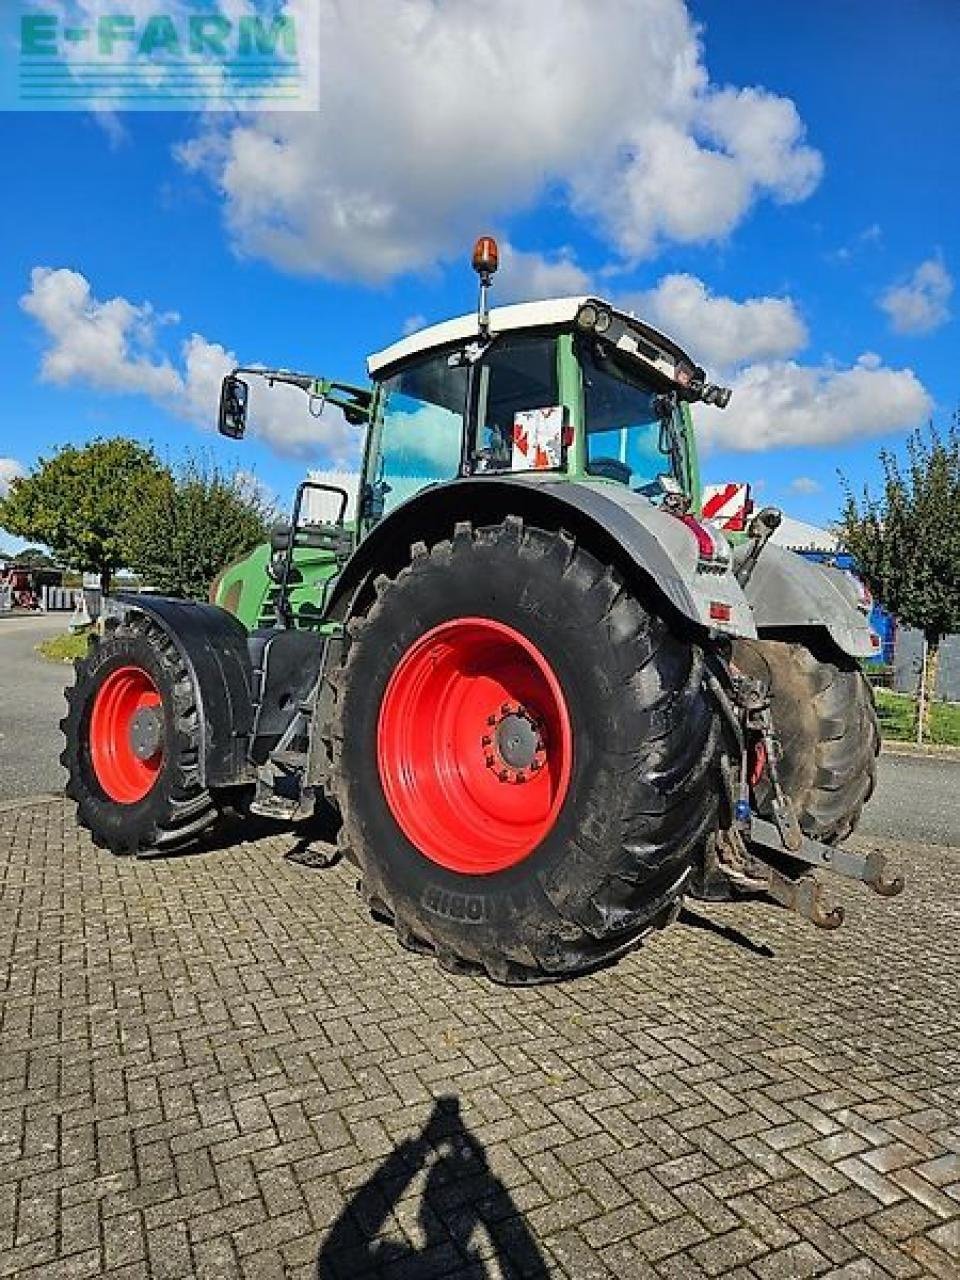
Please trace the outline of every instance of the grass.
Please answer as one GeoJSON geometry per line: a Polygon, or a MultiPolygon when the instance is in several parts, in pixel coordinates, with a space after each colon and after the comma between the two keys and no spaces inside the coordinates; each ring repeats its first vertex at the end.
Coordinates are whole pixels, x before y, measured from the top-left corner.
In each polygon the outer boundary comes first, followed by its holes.
{"type": "Polygon", "coordinates": [[[52,637],[40,643],[37,647],[38,651],[47,659],[58,662],[72,662],[75,658],[84,657],[87,651],[89,631],[85,630],[79,633],[66,633],[52,637]]]}
{"type": "MultiPolygon", "coordinates": [[[[915,741],[917,704],[911,696],[892,692],[886,689],[874,689],[882,737],[894,741],[915,741]]],[[[960,703],[933,703],[931,711],[931,732],[928,740],[932,743],[960,747],[960,703]]]]}

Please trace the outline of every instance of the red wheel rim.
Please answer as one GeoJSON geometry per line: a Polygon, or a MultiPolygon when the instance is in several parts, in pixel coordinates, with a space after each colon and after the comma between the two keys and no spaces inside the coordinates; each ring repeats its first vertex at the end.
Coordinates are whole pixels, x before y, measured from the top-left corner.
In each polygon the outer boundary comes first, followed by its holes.
{"type": "Polygon", "coordinates": [[[380,708],[377,749],[379,773],[389,808],[408,840],[430,860],[454,872],[477,875],[502,871],[527,858],[553,829],[568,790],[572,765],[572,734],[566,702],[559,682],[542,652],[516,629],[490,619],[467,617],[438,625],[415,642],[402,657],[389,682],[380,708]]]}
{"type": "Polygon", "coordinates": [[[163,759],[162,721],[158,720],[162,700],[159,690],[150,675],[140,667],[125,666],[110,673],[96,692],[91,711],[89,737],[91,763],[98,782],[108,797],[120,803],[131,804],[141,800],[150,792],[158,777],[163,759]],[[151,728],[150,718],[138,714],[153,712],[160,731],[151,728]],[[151,732],[157,739],[156,748],[151,750],[151,732]]]}

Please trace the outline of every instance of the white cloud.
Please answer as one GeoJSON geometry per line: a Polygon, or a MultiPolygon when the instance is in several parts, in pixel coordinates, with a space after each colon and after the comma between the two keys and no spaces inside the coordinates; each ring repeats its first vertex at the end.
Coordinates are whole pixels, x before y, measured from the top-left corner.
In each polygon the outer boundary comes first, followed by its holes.
{"type": "Polygon", "coordinates": [[[789,298],[757,297],[740,302],[728,297],[714,295],[701,280],[686,274],[673,274],[662,278],[652,290],[625,300],[639,316],[661,329],[687,349],[693,357],[714,373],[750,361],[788,357],[804,347],[808,339],[807,329],[793,301],[789,298]]]}
{"type": "Polygon", "coordinates": [[[319,0],[320,47],[337,53],[323,62],[318,112],[307,114],[266,114],[220,125],[211,122],[177,153],[186,166],[207,174],[223,198],[227,223],[239,252],[260,256],[289,271],[378,281],[465,251],[478,229],[549,196],[589,222],[621,254],[631,259],[654,253],[664,242],[701,243],[727,237],[758,199],[801,201],[816,187],[822,168],[821,156],[804,142],[804,126],[792,101],[757,88],[718,87],[710,83],[698,29],[682,0],[553,0],[547,22],[542,5],[495,0],[479,6],[471,0],[365,0],[362,5],[319,0]],[[376,93],[357,92],[363,84],[376,86],[376,93]]]}
{"type": "Polygon", "coordinates": [[[650,255],[664,242],[701,243],[724,238],[734,230],[758,198],[767,195],[784,204],[805,199],[818,184],[823,169],[820,154],[803,143],[805,129],[792,101],[755,89],[713,91],[707,87],[689,99],[674,116],[656,114],[637,124],[625,141],[626,149],[610,160],[600,182],[574,180],[577,206],[601,221],[617,248],[631,260],[650,255]]]}
{"type": "Polygon", "coordinates": [[[590,275],[578,265],[571,249],[565,248],[547,256],[538,252],[517,250],[510,242],[502,242],[500,248],[500,269],[495,279],[495,301],[499,303],[533,300],[587,293],[591,287],[590,275]]]}
{"type": "Polygon", "coordinates": [[[789,487],[790,491],[797,494],[808,495],[812,495],[822,492],[823,486],[816,480],[810,477],[804,476],[798,476],[791,481],[789,487]]]}
{"type": "Polygon", "coordinates": [[[404,336],[411,334],[426,326],[427,320],[425,316],[421,313],[416,313],[407,317],[404,321],[402,327],[402,332],[404,336]]]}
{"type": "Polygon", "coordinates": [[[102,303],[93,297],[87,279],[76,271],[36,267],[31,274],[31,291],[20,300],[21,307],[43,326],[51,341],[40,366],[42,379],[64,385],[81,377],[97,389],[111,391],[140,391],[155,398],[176,394],[180,389],[180,377],[169,362],[155,353],[157,327],[173,318],[158,315],[149,303],[135,305],[120,297],[102,303]]]}
{"type": "Polygon", "coordinates": [[[730,406],[722,411],[710,406],[695,406],[694,415],[704,444],[742,451],[759,451],[782,446],[835,444],[847,440],[886,433],[916,426],[932,409],[932,399],[912,370],[885,368],[876,355],[867,352],[850,369],[827,366],[803,366],[791,361],[762,362],[746,367],[733,382],[734,393],[730,406]]]}
{"type": "Polygon", "coordinates": [[[889,287],[880,298],[879,306],[886,313],[895,332],[907,334],[922,334],[932,331],[946,323],[950,317],[949,301],[954,289],[954,282],[941,257],[935,255],[921,263],[904,283],[889,287]]]}
{"type": "Polygon", "coordinates": [[[8,495],[12,482],[26,474],[24,467],[15,458],[0,458],[0,500],[8,495]]]}
{"type": "MultiPolygon", "coordinates": [[[[144,394],[164,410],[207,429],[215,428],[222,378],[240,363],[234,352],[195,333],[181,343],[176,362],[160,349],[158,329],[180,322],[176,313],[158,313],[149,302],[133,303],[120,296],[103,303],[94,296],[88,279],[73,270],[38,267],[31,272],[31,290],[20,299],[20,306],[40,324],[48,343],[41,360],[41,378],[59,385],[83,384],[103,393],[144,394]]],[[[279,453],[302,458],[324,458],[338,464],[355,460],[359,447],[359,431],[348,426],[339,413],[314,418],[303,393],[285,384],[269,389],[261,378],[250,379],[250,433],[263,439],[279,453]]]]}

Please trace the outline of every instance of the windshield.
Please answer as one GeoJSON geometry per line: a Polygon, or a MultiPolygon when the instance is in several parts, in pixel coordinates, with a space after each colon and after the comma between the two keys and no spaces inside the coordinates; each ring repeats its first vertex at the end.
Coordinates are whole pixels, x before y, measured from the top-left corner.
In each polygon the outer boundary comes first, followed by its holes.
{"type": "Polygon", "coordinates": [[[680,463],[674,433],[669,430],[658,410],[664,399],[642,383],[631,380],[626,371],[598,350],[596,344],[584,342],[578,345],[583,375],[586,446],[586,470],[590,474],[621,482],[636,490],[643,490],[656,484],[658,474],[669,473],[681,482],[680,463]]]}
{"type": "Polygon", "coordinates": [[[427,485],[455,477],[460,465],[463,423],[468,371],[466,367],[449,363],[447,351],[412,364],[384,382],[382,418],[377,444],[370,462],[374,504],[373,512],[377,517],[389,511],[427,485]]]}

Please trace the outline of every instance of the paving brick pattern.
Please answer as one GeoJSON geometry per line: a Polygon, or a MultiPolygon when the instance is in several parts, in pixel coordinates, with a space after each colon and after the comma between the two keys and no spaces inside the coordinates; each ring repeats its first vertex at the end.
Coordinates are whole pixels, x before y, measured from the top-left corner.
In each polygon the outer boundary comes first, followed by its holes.
{"type": "Polygon", "coordinates": [[[847,887],[848,926],[825,935],[769,907],[710,907],[679,924],[613,970],[558,987],[512,992],[440,971],[431,961],[409,955],[364,916],[348,867],[315,872],[285,860],[289,835],[161,861],[116,860],[94,848],[59,801],[0,813],[0,1275],[24,1277],[365,1277],[694,1277],[960,1276],[960,850],[903,848],[909,891],[893,904],[847,887]]]}

